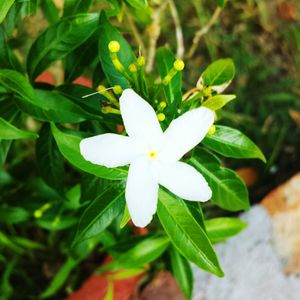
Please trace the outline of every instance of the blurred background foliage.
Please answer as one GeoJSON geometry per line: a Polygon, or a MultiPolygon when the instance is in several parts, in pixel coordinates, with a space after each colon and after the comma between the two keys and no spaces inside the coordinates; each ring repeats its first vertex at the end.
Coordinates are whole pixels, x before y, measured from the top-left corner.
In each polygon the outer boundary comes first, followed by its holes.
{"type": "MultiPolygon", "coordinates": [[[[237,169],[250,187],[250,197],[254,204],[281,182],[300,169],[300,88],[299,84],[300,74],[300,4],[295,0],[243,0],[225,1],[197,0],[187,1],[149,0],[149,7],[142,1],[131,0],[121,1],[98,0],[78,1],[78,7],[67,6],[73,1],[65,1],[65,10],[63,0],[33,0],[23,1],[19,0],[11,7],[7,18],[0,28],[0,53],[4,53],[4,39],[14,51],[0,61],[0,68],[6,68],[8,63],[14,65],[16,70],[22,71],[22,66],[15,57],[24,65],[24,60],[33,41],[50,24],[54,24],[61,15],[72,15],[76,9],[80,12],[98,12],[103,9],[108,9],[114,23],[135,48],[136,54],[140,50],[146,56],[149,70],[151,67],[151,47],[169,44],[172,50],[184,59],[186,67],[183,73],[183,87],[185,92],[195,85],[205,67],[218,58],[232,57],[236,67],[236,76],[228,91],[237,94],[237,100],[228,105],[219,117],[219,123],[233,125],[245,133],[261,147],[268,160],[267,166],[258,161],[224,160],[224,164],[237,169]],[[195,44],[195,33],[199,34],[199,42],[195,44]],[[179,34],[182,27],[183,40],[179,34]]],[[[37,177],[38,167],[36,163],[34,141],[14,141],[6,163],[9,172],[0,171],[0,202],[5,201],[16,208],[1,209],[0,214],[0,225],[5,224],[5,230],[0,232],[0,261],[6,263],[1,265],[0,299],[37,299],[37,295],[46,289],[51,279],[62,266],[68,281],[63,291],[56,293],[51,299],[62,299],[82,282],[101,262],[104,255],[93,255],[94,246],[101,243],[112,256],[116,250],[110,247],[121,235],[117,224],[112,224],[111,229],[89,245],[81,245],[79,260],[65,259],[68,254],[68,243],[72,238],[72,232],[67,230],[75,224],[84,207],[77,210],[80,198],[89,198],[89,193],[97,193],[97,188],[106,184],[86,175],[82,178],[73,170],[69,172],[68,167],[56,166],[68,187],[68,200],[61,205],[61,196],[37,177]],[[76,184],[80,178],[83,183],[81,192],[76,184]],[[53,217],[60,226],[53,226],[53,217]],[[45,214],[43,219],[38,218],[38,213],[45,214]],[[49,208],[45,203],[52,203],[49,208]],[[82,268],[75,268],[80,263],[82,268]]],[[[85,80],[92,79],[94,87],[103,81],[104,76],[98,63],[96,46],[92,42],[84,53],[81,47],[65,59],[52,65],[46,75],[48,83],[59,85],[64,81],[64,68],[70,81],[83,74],[85,80]],[[79,68],[70,75],[74,62],[79,63],[79,68]]],[[[0,141],[0,160],[5,154],[11,141],[0,141]]],[[[29,129],[40,125],[29,118],[26,122],[29,129]]],[[[10,115],[9,108],[1,104],[0,109],[3,115],[10,115]]],[[[167,258],[163,257],[154,267],[160,269],[167,258]]],[[[59,289],[60,283],[55,282],[48,294],[59,289]]],[[[102,132],[94,123],[93,131],[102,132]]],[[[46,132],[50,129],[46,126],[42,129],[46,132]]],[[[61,158],[57,149],[53,152],[61,158]]],[[[55,143],[47,139],[46,143],[55,143]]],[[[216,214],[225,214],[217,210],[216,214]]]]}

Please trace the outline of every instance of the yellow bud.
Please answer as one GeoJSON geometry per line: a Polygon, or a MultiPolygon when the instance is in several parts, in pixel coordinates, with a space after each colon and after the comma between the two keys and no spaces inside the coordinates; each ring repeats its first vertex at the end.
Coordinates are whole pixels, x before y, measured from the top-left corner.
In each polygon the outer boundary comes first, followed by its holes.
{"type": "Polygon", "coordinates": [[[117,95],[121,94],[123,91],[122,87],[119,85],[115,85],[113,88],[113,92],[117,95]]]}
{"type": "Polygon", "coordinates": [[[38,209],[34,211],[34,217],[37,218],[41,218],[43,214],[43,212],[39,209],[38,209]]]}
{"type": "Polygon", "coordinates": [[[181,59],[177,59],[174,63],[173,66],[176,71],[181,71],[183,70],[185,65],[183,61],[181,59]]]}
{"type": "Polygon", "coordinates": [[[140,68],[141,67],[145,65],[145,57],[143,56],[139,56],[137,60],[137,64],[140,68]]]}
{"type": "Polygon", "coordinates": [[[108,48],[111,53],[115,53],[119,52],[120,48],[120,43],[117,41],[114,40],[112,41],[108,44],[108,48]]]}
{"type": "Polygon", "coordinates": [[[106,91],[106,87],[102,85],[99,85],[96,90],[98,90],[96,91],[100,94],[102,94],[106,91]]]}
{"type": "Polygon", "coordinates": [[[164,101],[163,101],[159,103],[159,107],[162,109],[164,109],[167,105],[168,104],[164,101]]]}
{"type": "Polygon", "coordinates": [[[165,114],[161,113],[157,114],[157,117],[160,122],[161,122],[165,120],[165,114]]]}
{"type": "Polygon", "coordinates": [[[130,64],[129,66],[129,70],[132,74],[133,73],[137,72],[137,68],[135,64],[130,64]]]}
{"type": "Polygon", "coordinates": [[[212,125],[208,131],[208,135],[213,135],[216,131],[216,126],[214,125],[212,125]]]}
{"type": "Polygon", "coordinates": [[[164,85],[168,85],[170,82],[172,78],[169,74],[165,76],[163,80],[163,83],[164,85]]]}

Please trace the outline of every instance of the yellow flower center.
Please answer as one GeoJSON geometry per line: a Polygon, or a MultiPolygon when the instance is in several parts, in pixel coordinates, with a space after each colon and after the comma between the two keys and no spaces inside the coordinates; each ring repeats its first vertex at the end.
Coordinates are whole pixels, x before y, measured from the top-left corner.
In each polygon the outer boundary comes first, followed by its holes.
{"type": "Polygon", "coordinates": [[[149,158],[154,159],[158,158],[157,157],[157,153],[155,151],[151,150],[149,153],[149,158]]]}

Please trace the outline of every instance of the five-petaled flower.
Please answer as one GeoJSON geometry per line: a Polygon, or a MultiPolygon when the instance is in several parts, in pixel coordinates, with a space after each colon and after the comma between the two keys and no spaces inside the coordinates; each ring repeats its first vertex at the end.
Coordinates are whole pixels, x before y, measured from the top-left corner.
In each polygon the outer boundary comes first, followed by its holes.
{"type": "Polygon", "coordinates": [[[159,123],[155,112],[151,105],[143,99],[131,89],[125,89],[120,99],[120,110],[128,136],[107,133],[92,137],[83,139],[80,144],[80,151],[85,159],[95,164],[111,168],[130,164],[126,187],[125,197],[130,215],[134,224],[140,227],[144,227],[150,223],[153,215],[156,212],[159,184],[163,186],[176,195],[184,199],[194,201],[206,201],[211,198],[212,192],[206,181],[200,173],[190,165],[179,161],[183,155],[196,146],[205,136],[214,121],[214,113],[210,109],[202,107],[191,110],[171,122],[169,127],[163,132],[159,123]]]}

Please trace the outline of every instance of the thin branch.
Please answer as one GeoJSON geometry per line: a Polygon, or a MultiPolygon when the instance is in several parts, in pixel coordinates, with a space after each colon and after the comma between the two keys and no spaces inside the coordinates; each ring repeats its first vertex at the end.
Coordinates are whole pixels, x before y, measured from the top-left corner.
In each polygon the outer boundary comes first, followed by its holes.
{"type": "Polygon", "coordinates": [[[182,30],[179,17],[178,12],[176,8],[175,4],[173,0],[168,0],[172,17],[174,22],[176,32],[177,48],[177,52],[176,54],[177,58],[182,58],[184,54],[184,42],[182,30]]]}
{"type": "Polygon", "coordinates": [[[202,37],[203,36],[208,33],[211,28],[217,21],[222,11],[222,8],[218,7],[217,7],[212,16],[208,22],[207,25],[202,28],[198,31],[196,33],[194,37],[192,47],[191,47],[189,52],[188,53],[188,58],[191,58],[194,54],[202,37]]]}
{"type": "Polygon", "coordinates": [[[127,20],[133,35],[136,41],[136,42],[141,49],[143,55],[145,56],[146,54],[146,50],[145,45],[139,32],[135,24],[129,11],[126,8],[125,13],[127,20]]]}
{"type": "Polygon", "coordinates": [[[154,63],[156,48],[157,42],[160,35],[160,15],[166,6],[167,2],[165,2],[162,4],[153,11],[152,18],[152,23],[149,28],[149,46],[148,51],[147,64],[145,69],[148,73],[152,71],[154,63]]]}

